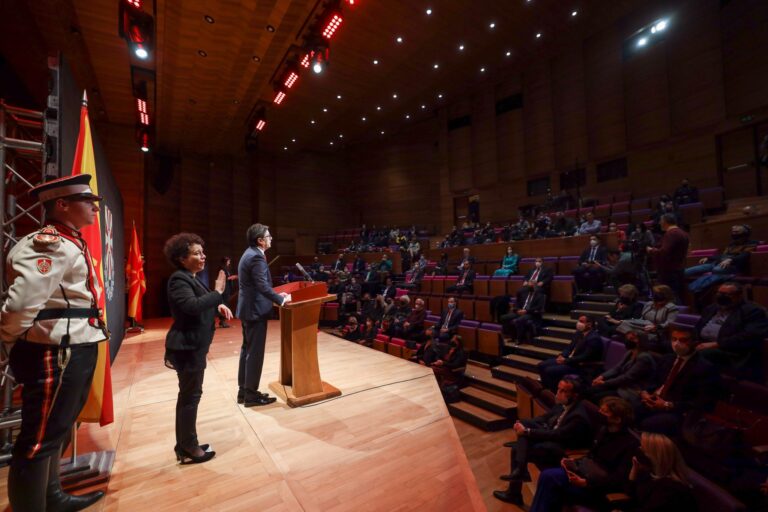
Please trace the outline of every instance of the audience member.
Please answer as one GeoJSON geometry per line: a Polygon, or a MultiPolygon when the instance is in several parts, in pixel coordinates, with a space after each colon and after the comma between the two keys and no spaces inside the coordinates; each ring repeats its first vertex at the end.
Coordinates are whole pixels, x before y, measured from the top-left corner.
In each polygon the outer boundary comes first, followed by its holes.
{"type": "Polygon", "coordinates": [[[353,273],[357,273],[361,274],[366,271],[366,263],[362,256],[358,253],[355,257],[353,264],[353,273]]]}
{"type": "Polygon", "coordinates": [[[563,211],[558,211],[556,214],[556,219],[552,226],[552,231],[558,236],[571,236],[577,233],[577,227],[574,219],[566,216],[563,211]]]}
{"type": "Polygon", "coordinates": [[[652,351],[666,353],[671,350],[665,336],[665,330],[677,317],[679,309],[673,301],[673,292],[667,285],[655,285],[652,290],[652,300],[644,305],[639,318],[631,318],[623,321],[616,327],[616,332],[623,334],[633,331],[646,333],[649,338],[649,347],[652,351]]]}
{"type": "Polygon", "coordinates": [[[587,411],[582,400],[583,396],[583,384],[578,377],[569,375],[563,378],[557,386],[556,403],[547,413],[532,419],[518,421],[512,426],[517,436],[516,441],[505,443],[506,447],[512,448],[510,473],[500,477],[510,482],[508,489],[494,491],[494,497],[505,502],[522,505],[521,484],[531,479],[526,466],[531,462],[544,469],[557,466],[565,454],[565,449],[579,449],[589,446],[592,438],[592,429],[587,411]]]}
{"type": "Polygon", "coordinates": [[[762,349],[763,341],[768,335],[768,322],[765,309],[755,303],[745,300],[743,287],[734,281],[721,284],[716,295],[715,303],[706,308],[695,328],[696,339],[701,342],[696,348],[704,359],[714,364],[725,372],[739,378],[762,382],[762,349]]]}
{"type": "Polygon", "coordinates": [[[337,259],[334,263],[331,269],[332,271],[337,272],[345,271],[346,269],[346,264],[344,260],[344,257],[343,253],[339,254],[337,259]]]}
{"type": "Polygon", "coordinates": [[[546,297],[541,288],[533,286],[525,285],[519,290],[516,297],[515,306],[512,311],[499,316],[499,321],[502,325],[502,330],[505,337],[512,338],[515,344],[528,343],[532,340],[542,323],[542,316],[544,312],[546,304],[546,297]]]}
{"type": "Polygon", "coordinates": [[[396,295],[397,291],[397,287],[395,286],[391,277],[386,277],[385,284],[381,294],[386,298],[393,299],[396,295]]]}
{"type": "Polygon", "coordinates": [[[564,375],[573,374],[578,375],[587,382],[590,382],[593,376],[600,371],[603,352],[603,343],[599,333],[595,329],[593,318],[583,315],[578,318],[576,326],[576,331],[570,344],[557,357],[544,360],[537,365],[542,384],[545,388],[554,390],[558,382],[564,375]]]}
{"type": "Polygon", "coordinates": [[[346,285],[342,294],[341,305],[342,312],[357,312],[359,308],[359,303],[362,292],[362,288],[357,279],[356,276],[351,276],[346,285]]]}
{"type": "Polygon", "coordinates": [[[731,227],[731,241],[721,254],[701,259],[698,265],[685,269],[684,274],[686,278],[698,277],[688,285],[690,291],[696,294],[703,293],[715,285],[730,280],[735,276],[746,274],[748,270],[751,252],[756,249],[758,242],[750,239],[751,229],[748,225],[740,224],[731,227]]]}
{"type": "Polygon", "coordinates": [[[611,337],[616,334],[616,330],[623,320],[640,318],[642,312],[643,306],[638,300],[639,293],[637,287],[631,284],[622,285],[618,290],[618,298],[611,311],[598,321],[598,330],[602,336],[611,337]]]}
{"type": "Polygon", "coordinates": [[[578,230],[578,235],[596,235],[600,233],[602,225],[600,220],[596,220],[593,213],[590,212],[586,214],[586,219],[581,225],[578,230]]]}
{"type": "Polygon", "coordinates": [[[386,253],[383,254],[377,270],[378,270],[380,278],[380,282],[384,282],[390,276],[392,272],[393,264],[386,253]]]}
{"type": "Polygon", "coordinates": [[[378,292],[379,288],[379,276],[377,268],[374,264],[367,264],[367,269],[362,283],[361,284],[361,288],[363,292],[367,292],[374,295],[378,292]]]}
{"type": "Polygon", "coordinates": [[[642,432],[640,442],[641,453],[632,459],[632,466],[629,476],[629,488],[633,503],[632,512],[666,512],[697,511],[698,506],[687,478],[688,470],[678,449],[672,440],[662,434],[642,432]]]}
{"type": "Polygon", "coordinates": [[[373,341],[378,333],[378,329],[376,327],[374,319],[370,317],[366,317],[360,339],[358,343],[369,347],[373,347],[373,341]]]}
{"type": "Polygon", "coordinates": [[[509,246],[506,251],[506,253],[500,264],[500,268],[495,271],[493,275],[495,277],[507,277],[510,275],[516,274],[518,270],[519,255],[514,252],[513,248],[509,246]]]}
{"type": "Polygon", "coordinates": [[[554,270],[551,268],[543,265],[543,259],[540,257],[535,257],[534,267],[526,276],[523,286],[530,286],[537,287],[547,295],[549,294],[550,287],[554,274],[554,270]]]}
{"type": "Polygon", "coordinates": [[[674,353],[666,356],[660,360],[653,385],[640,393],[641,404],[637,406],[636,413],[640,430],[667,434],[671,436],[677,436],[685,413],[699,414],[712,409],[718,397],[719,374],[714,366],[702,358],[696,348],[697,342],[693,334],[693,326],[681,324],[673,324],[670,328],[671,345],[674,353]]]}
{"type": "Polygon", "coordinates": [[[405,282],[398,284],[402,288],[411,290],[412,289],[419,288],[420,284],[425,272],[425,267],[420,266],[416,263],[413,268],[406,278],[405,282]]]}
{"type": "Polygon", "coordinates": [[[401,336],[407,340],[420,340],[424,335],[424,323],[426,316],[425,304],[423,299],[417,298],[414,302],[414,306],[410,313],[406,318],[402,325],[402,329],[401,336]]]}
{"type": "Polygon", "coordinates": [[[675,191],[673,195],[674,202],[677,206],[699,202],[699,193],[697,188],[689,184],[688,179],[683,179],[680,186],[675,191]]]}
{"type": "Polygon", "coordinates": [[[590,236],[589,246],[582,253],[579,259],[579,266],[574,269],[573,273],[577,290],[582,293],[587,292],[589,293],[602,291],[604,281],[606,273],[603,267],[606,262],[606,249],[600,244],[600,240],[597,235],[590,236]]]}
{"type": "Polygon", "coordinates": [[[684,281],[684,272],[689,243],[689,235],[677,225],[677,221],[673,215],[667,213],[661,216],[661,228],[664,232],[659,247],[648,247],[648,252],[655,255],[655,266],[659,282],[670,287],[678,300],[682,296],[684,281]]]}
{"type": "Polygon", "coordinates": [[[562,510],[564,505],[586,505],[597,510],[610,509],[605,494],[622,490],[629,475],[634,455],[638,448],[638,440],[629,430],[633,417],[632,406],[624,400],[616,397],[608,397],[602,400],[599,411],[602,417],[603,425],[596,435],[595,440],[588,454],[581,458],[563,458],[560,463],[560,467],[546,469],[540,474],[530,512],[550,512],[562,510]]]}
{"type": "Polygon", "coordinates": [[[456,300],[454,297],[449,297],[447,305],[447,309],[442,312],[440,320],[436,326],[437,327],[434,331],[434,337],[439,339],[444,342],[447,342],[450,338],[458,333],[458,327],[464,316],[463,312],[457,307],[456,300]]]}
{"type": "Polygon", "coordinates": [[[358,322],[357,318],[354,316],[349,316],[347,322],[342,329],[341,334],[343,338],[349,341],[353,341],[358,342],[361,338],[361,331],[358,322]]]}
{"type": "Polygon", "coordinates": [[[644,333],[629,332],[624,339],[624,343],[627,350],[623,358],[617,365],[601,374],[592,381],[592,386],[589,390],[589,394],[592,400],[596,401],[605,396],[618,396],[637,406],[639,402],[639,394],[650,386],[655,376],[656,368],[655,358],[648,351],[648,336],[644,333]]]}
{"type": "Polygon", "coordinates": [[[463,349],[461,337],[457,335],[453,335],[447,342],[442,341],[438,338],[434,338],[427,341],[423,353],[423,357],[418,360],[419,364],[431,367],[442,391],[448,386],[458,384],[463,372],[458,371],[466,366],[467,356],[463,349]]]}
{"type": "Polygon", "coordinates": [[[404,329],[403,325],[408,317],[410,316],[412,309],[410,306],[410,298],[406,295],[401,295],[395,302],[395,308],[394,308],[392,321],[389,326],[388,334],[397,337],[402,337],[404,329]]]}
{"type": "Polygon", "coordinates": [[[460,273],[456,284],[448,287],[444,290],[448,293],[456,293],[461,294],[466,292],[471,293],[473,292],[475,273],[473,266],[473,259],[469,259],[462,265],[463,269],[460,273]]]}
{"type": "Polygon", "coordinates": [[[455,272],[460,275],[465,269],[467,265],[474,262],[474,257],[472,257],[470,253],[470,249],[465,247],[462,252],[462,258],[455,272]]]}

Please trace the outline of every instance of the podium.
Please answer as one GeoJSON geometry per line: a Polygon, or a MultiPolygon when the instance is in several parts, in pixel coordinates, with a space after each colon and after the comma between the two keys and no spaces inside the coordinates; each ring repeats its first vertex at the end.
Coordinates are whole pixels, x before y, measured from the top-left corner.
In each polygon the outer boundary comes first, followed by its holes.
{"type": "Polygon", "coordinates": [[[341,391],[333,386],[321,380],[317,352],[317,333],[322,303],[336,300],[336,295],[328,294],[326,282],[294,282],[275,288],[276,293],[291,293],[291,302],[279,307],[280,316],[281,348],[279,381],[270,383],[269,387],[277,395],[281,397],[292,407],[298,407],[341,395],[341,391]]]}

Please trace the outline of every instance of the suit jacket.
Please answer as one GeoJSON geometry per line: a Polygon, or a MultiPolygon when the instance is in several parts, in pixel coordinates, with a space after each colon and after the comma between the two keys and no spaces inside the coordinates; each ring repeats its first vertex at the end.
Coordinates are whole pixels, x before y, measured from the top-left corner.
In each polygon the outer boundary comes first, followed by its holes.
{"type": "Polygon", "coordinates": [[[356,272],[364,273],[366,269],[366,263],[364,259],[362,258],[356,258],[353,265],[353,271],[356,272]]]}
{"type": "MultiPolygon", "coordinates": [[[[597,262],[602,264],[606,262],[607,251],[605,247],[601,245],[599,245],[596,250],[593,260],[597,262]]],[[[592,251],[592,247],[587,247],[582,253],[579,259],[579,264],[584,263],[590,261],[590,255],[592,251]]]]}
{"type": "MultiPolygon", "coordinates": [[[[458,332],[458,327],[460,323],[464,318],[463,312],[457,307],[452,313],[448,324],[449,334],[452,336],[458,332]]],[[[436,333],[438,333],[445,323],[449,310],[445,309],[441,315],[439,323],[435,326],[437,330],[436,333]]]]}
{"type": "MultiPolygon", "coordinates": [[[[546,304],[546,296],[543,292],[534,293],[528,306],[527,313],[535,317],[540,317],[543,312],[544,312],[546,304]]],[[[522,309],[528,296],[528,292],[522,289],[517,292],[515,308],[518,309],[522,309]]]]}
{"type": "Polygon", "coordinates": [[[680,228],[677,228],[666,231],[661,239],[659,251],[656,255],[656,268],[658,272],[666,272],[679,271],[685,268],[689,242],[688,234],[680,228]]]}
{"type": "Polygon", "coordinates": [[[528,436],[532,441],[543,442],[552,442],[560,444],[564,448],[581,448],[589,446],[592,441],[592,427],[588,413],[582,401],[578,401],[572,406],[556,428],[557,420],[563,412],[564,406],[558,404],[552,407],[550,411],[541,416],[534,418],[529,424],[533,425],[528,436]]]}
{"type": "MultiPolygon", "coordinates": [[[[543,283],[542,287],[546,290],[548,290],[550,286],[553,279],[554,274],[554,270],[550,267],[542,266],[539,274],[537,278],[537,283],[543,283]]],[[[525,280],[530,281],[533,275],[536,271],[535,267],[526,275],[525,280]]]]}
{"type": "Polygon", "coordinates": [[[341,271],[345,270],[346,266],[346,263],[342,260],[336,260],[333,265],[332,270],[337,271],[341,271]]]}
{"type": "Polygon", "coordinates": [[[268,318],[272,310],[272,303],[280,305],[285,300],[272,289],[272,279],[264,254],[257,247],[249,247],[243,254],[238,265],[239,287],[239,296],[236,317],[243,321],[254,321],[268,318]]]}
{"type": "Polygon", "coordinates": [[[394,299],[396,295],[397,289],[396,285],[394,284],[393,284],[383,289],[382,294],[385,298],[390,298],[394,299]]]}
{"type": "Polygon", "coordinates": [[[211,291],[188,271],[184,270],[178,270],[170,276],[167,287],[167,294],[173,321],[170,329],[166,337],[166,348],[170,350],[201,350],[205,355],[213,338],[215,326],[215,318],[218,305],[224,302],[223,295],[215,291],[211,291]]]}
{"type": "Polygon", "coordinates": [[[603,343],[600,335],[598,331],[593,329],[584,336],[577,331],[571,343],[561,354],[568,359],[567,363],[569,366],[578,367],[586,363],[601,362],[603,353],[603,343]]]}
{"type": "MultiPolygon", "coordinates": [[[[765,309],[751,302],[744,302],[728,316],[719,331],[717,342],[720,349],[735,352],[745,352],[759,348],[762,344],[763,339],[768,335],[768,322],[765,309]]],[[[712,318],[717,314],[718,307],[715,303],[706,308],[695,327],[695,339],[701,339],[701,331],[712,318]]]]}
{"type": "Polygon", "coordinates": [[[472,288],[476,273],[474,269],[470,269],[462,273],[459,277],[457,281],[457,286],[463,277],[464,282],[460,285],[472,288]]]}
{"type": "MultiPolygon", "coordinates": [[[[718,398],[719,384],[719,373],[716,367],[703,359],[697,351],[685,364],[678,375],[665,392],[666,400],[672,402],[675,412],[682,413],[692,409],[700,411],[711,410],[718,398]]],[[[664,383],[674,364],[677,357],[675,354],[669,354],[660,360],[655,381],[649,392],[654,392],[664,383]]]]}

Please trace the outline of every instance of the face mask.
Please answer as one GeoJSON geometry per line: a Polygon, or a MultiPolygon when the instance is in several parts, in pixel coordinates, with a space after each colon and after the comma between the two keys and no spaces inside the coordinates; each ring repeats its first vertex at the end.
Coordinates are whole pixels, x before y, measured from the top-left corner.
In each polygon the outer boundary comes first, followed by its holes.
{"type": "Polygon", "coordinates": [[[717,293],[716,296],[716,303],[720,306],[724,307],[728,307],[733,305],[733,301],[731,297],[729,295],[722,293],[717,293]]]}
{"type": "Polygon", "coordinates": [[[581,322],[577,322],[576,327],[577,330],[581,332],[585,331],[586,327],[586,324],[581,322]]]}
{"type": "Polygon", "coordinates": [[[453,309],[455,308],[455,304],[453,303],[449,303],[448,305],[448,309],[453,309]]]}
{"type": "Polygon", "coordinates": [[[590,246],[594,247],[598,245],[598,242],[595,240],[590,240],[590,246]]]}
{"type": "Polygon", "coordinates": [[[627,305],[631,304],[631,302],[630,298],[623,296],[621,297],[620,297],[618,301],[620,304],[627,305]]]}
{"type": "Polygon", "coordinates": [[[541,268],[542,264],[542,262],[535,262],[535,267],[537,268],[541,268]]]}

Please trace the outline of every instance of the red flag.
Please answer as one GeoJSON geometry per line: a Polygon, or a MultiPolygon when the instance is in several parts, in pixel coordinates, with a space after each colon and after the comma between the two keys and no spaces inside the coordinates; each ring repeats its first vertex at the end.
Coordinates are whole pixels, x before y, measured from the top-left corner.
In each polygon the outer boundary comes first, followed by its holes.
{"type": "Polygon", "coordinates": [[[146,283],[137,232],[134,223],[133,228],[132,238],[129,250],[129,254],[126,266],[126,276],[128,276],[129,289],[128,294],[128,317],[134,318],[139,323],[142,319],[142,300],[146,290],[146,283]]]}
{"type": "MultiPolygon", "coordinates": [[[[99,343],[98,358],[89,394],[88,400],[80,413],[78,420],[88,422],[99,422],[102,426],[114,422],[109,345],[109,340],[99,343]]],[[[87,98],[84,92],[80,116],[80,127],[72,171],[72,175],[83,174],[91,174],[90,187],[95,195],[99,194],[94,152],[87,107],[87,98]]],[[[104,322],[108,319],[105,306],[106,302],[104,291],[104,276],[102,263],[101,210],[93,224],[85,227],[81,230],[81,235],[86,242],[91,256],[91,265],[94,275],[94,284],[97,306],[103,312],[104,322]]]]}

